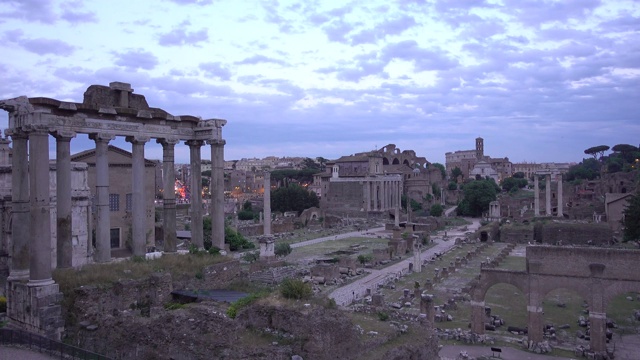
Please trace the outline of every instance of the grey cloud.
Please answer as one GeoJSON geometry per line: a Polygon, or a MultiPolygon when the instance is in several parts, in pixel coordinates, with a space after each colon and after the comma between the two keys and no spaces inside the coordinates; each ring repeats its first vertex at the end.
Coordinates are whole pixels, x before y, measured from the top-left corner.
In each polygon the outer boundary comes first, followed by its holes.
{"type": "Polygon", "coordinates": [[[542,2],[535,0],[505,0],[504,8],[517,16],[522,23],[530,26],[537,27],[544,23],[555,21],[564,23],[570,19],[582,19],[601,4],[601,0],[572,0],[558,1],[542,2]]]}
{"type": "Polygon", "coordinates": [[[621,32],[626,31],[638,31],[640,28],[640,17],[635,17],[631,15],[627,14],[614,20],[607,21],[600,24],[600,28],[602,28],[607,31],[617,31],[621,32]]]}
{"type": "Polygon", "coordinates": [[[335,20],[323,27],[323,30],[327,36],[330,41],[339,42],[346,42],[346,35],[353,30],[353,25],[347,23],[340,19],[339,20],[335,20]]]}
{"type": "Polygon", "coordinates": [[[158,43],[163,46],[171,46],[194,45],[208,40],[208,31],[205,27],[197,31],[187,31],[186,27],[190,24],[187,22],[182,22],[179,26],[174,28],[170,31],[166,33],[160,35],[158,43]]]}
{"type": "Polygon", "coordinates": [[[95,13],[89,12],[85,12],[66,10],[61,14],[61,18],[71,23],[95,22],[97,22],[97,18],[95,13]]]}
{"type": "Polygon", "coordinates": [[[4,11],[0,12],[0,17],[20,18],[28,21],[45,23],[49,24],[54,23],[57,19],[57,17],[51,3],[48,1],[34,0],[2,0],[0,3],[5,7],[9,7],[8,11],[4,11]]]}
{"type": "Polygon", "coordinates": [[[156,67],[159,62],[157,57],[152,53],[139,48],[137,49],[130,49],[124,52],[114,53],[115,59],[115,64],[129,69],[141,69],[150,70],[156,67]]]}
{"type": "Polygon", "coordinates": [[[37,39],[24,38],[22,30],[11,30],[5,32],[3,37],[5,41],[13,43],[30,52],[40,55],[52,54],[54,55],[67,56],[71,54],[75,51],[76,48],[63,41],[54,39],[35,38],[37,39]]]}
{"type": "Polygon", "coordinates": [[[408,15],[404,15],[397,18],[386,20],[372,29],[364,30],[351,36],[351,44],[356,45],[366,43],[372,43],[378,40],[380,40],[390,35],[397,35],[414,26],[416,22],[414,18],[408,15]]]}
{"type": "Polygon", "coordinates": [[[210,62],[206,63],[201,63],[199,66],[200,69],[203,70],[208,77],[214,77],[218,78],[222,80],[230,80],[231,76],[231,71],[220,63],[218,62],[210,62]]]}
{"type": "Polygon", "coordinates": [[[202,6],[211,4],[214,1],[210,0],[167,0],[169,1],[179,5],[197,5],[202,6]]]}
{"type": "Polygon", "coordinates": [[[413,61],[417,69],[421,71],[434,70],[444,70],[449,69],[458,65],[458,61],[447,57],[444,50],[436,48],[432,50],[419,47],[415,40],[408,40],[396,43],[391,43],[384,48],[382,52],[382,57],[387,62],[395,58],[409,61],[413,61]]]}
{"type": "Polygon", "coordinates": [[[240,61],[239,61],[235,63],[241,65],[246,64],[250,64],[269,63],[273,63],[278,64],[283,66],[287,66],[288,65],[285,61],[268,57],[263,55],[255,55],[240,61]]]}

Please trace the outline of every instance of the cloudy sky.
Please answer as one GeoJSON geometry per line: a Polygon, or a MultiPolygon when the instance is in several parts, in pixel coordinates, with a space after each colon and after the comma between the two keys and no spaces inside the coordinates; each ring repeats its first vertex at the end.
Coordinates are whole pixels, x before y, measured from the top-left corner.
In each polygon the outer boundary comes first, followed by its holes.
{"type": "MultiPolygon", "coordinates": [[[[185,114],[229,120],[223,131],[226,160],[274,155],[335,158],[392,144],[403,150],[411,149],[430,161],[444,163],[444,152],[473,148],[476,136],[485,138],[485,153],[494,157],[509,157],[512,162],[581,161],[588,146],[640,143],[640,2],[633,0],[436,0],[276,1],[224,0],[86,1],[0,0],[0,99],[26,95],[80,102],[87,86],[118,81],[131,83],[136,93],[145,95],[150,106],[161,108],[175,115],[185,114]]],[[[72,142],[72,152],[89,149],[93,145],[83,134],[72,142]]],[[[161,159],[161,147],[151,142],[145,149],[147,158],[161,159]]],[[[188,162],[188,147],[178,146],[177,162],[188,162]]],[[[0,127],[7,128],[7,114],[0,110],[0,127]]],[[[120,138],[112,143],[130,151],[130,145],[120,138]]],[[[209,159],[209,151],[203,151],[203,158],[209,159]]]]}

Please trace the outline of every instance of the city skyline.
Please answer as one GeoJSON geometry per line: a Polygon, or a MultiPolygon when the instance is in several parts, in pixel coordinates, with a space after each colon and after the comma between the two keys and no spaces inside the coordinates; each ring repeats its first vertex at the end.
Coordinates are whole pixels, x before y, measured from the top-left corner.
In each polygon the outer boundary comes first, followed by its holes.
{"type": "MultiPolygon", "coordinates": [[[[495,158],[508,157],[513,162],[577,162],[589,156],[582,151],[594,145],[637,144],[640,131],[640,45],[636,40],[640,26],[640,5],[632,1],[485,1],[479,0],[451,1],[252,2],[169,0],[153,3],[120,1],[87,3],[72,1],[24,1],[0,0],[0,29],[2,57],[0,61],[0,99],[23,95],[81,102],[83,93],[90,84],[108,85],[110,81],[130,82],[136,93],[145,95],[149,104],[172,113],[224,119],[225,159],[296,156],[331,159],[392,144],[403,150],[413,150],[431,162],[445,163],[445,152],[473,149],[476,136],[485,139],[485,154],[495,158]]],[[[93,148],[85,135],[72,141],[72,153],[93,148]]],[[[145,148],[148,159],[161,159],[161,147],[151,141],[145,148]]],[[[189,147],[177,146],[175,162],[188,163],[189,147]]],[[[131,146],[119,138],[111,143],[128,151],[131,146]]],[[[0,127],[7,128],[7,113],[0,110],[0,127]]],[[[203,160],[211,155],[203,149],[203,160]]]]}

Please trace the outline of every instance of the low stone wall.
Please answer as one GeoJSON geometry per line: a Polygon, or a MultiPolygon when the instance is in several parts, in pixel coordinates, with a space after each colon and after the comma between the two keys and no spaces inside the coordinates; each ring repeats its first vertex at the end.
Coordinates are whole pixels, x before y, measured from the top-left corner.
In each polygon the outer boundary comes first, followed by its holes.
{"type": "Polygon", "coordinates": [[[201,280],[194,277],[184,278],[173,278],[169,273],[156,273],[144,279],[134,280],[120,280],[108,286],[85,286],[75,289],[73,296],[74,300],[73,313],[79,317],[77,321],[95,321],[105,313],[115,313],[126,310],[142,310],[164,305],[172,299],[171,294],[172,290],[187,289],[211,289],[222,288],[239,277],[241,268],[238,260],[216,264],[206,267],[203,271],[201,280]]]}
{"type": "MultiPolygon", "coordinates": [[[[264,224],[252,224],[250,225],[245,225],[238,228],[238,232],[242,235],[246,237],[264,235],[264,224]]],[[[290,232],[295,229],[294,222],[287,222],[285,223],[272,223],[271,229],[273,234],[280,233],[290,232]]]]}
{"type": "Polygon", "coordinates": [[[581,223],[548,223],[543,225],[540,234],[540,239],[543,244],[566,245],[599,245],[608,244],[612,239],[612,232],[607,223],[593,223],[589,224],[581,223]]]}
{"type": "Polygon", "coordinates": [[[500,241],[508,243],[524,244],[533,243],[534,241],[534,229],[532,225],[512,225],[508,226],[502,226],[500,230],[500,241]]]}

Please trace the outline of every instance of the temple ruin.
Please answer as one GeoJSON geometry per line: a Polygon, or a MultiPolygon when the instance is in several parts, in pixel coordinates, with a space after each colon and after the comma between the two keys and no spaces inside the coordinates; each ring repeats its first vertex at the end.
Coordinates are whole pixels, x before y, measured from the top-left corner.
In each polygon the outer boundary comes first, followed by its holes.
{"type": "MultiPolygon", "coordinates": [[[[227,122],[221,119],[204,119],[188,115],[174,116],[161,109],[150,107],[143,95],[135,94],[130,84],[112,81],[109,86],[93,85],[89,86],[81,103],[62,101],[50,98],[21,96],[13,99],[0,100],[0,108],[10,113],[7,134],[13,141],[11,166],[12,174],[9,264],[9,275],[7,281],[8,318],[13,325],[54,338],[59,338],[64,325],[60,315],[60,295],[58,286],[52,278],[52,268],[72,267],[72,205],[70,143],[77,134],[87,134],[95,143],[97,180],[94,204],[97,212],[94,262],[102,263],[110,261],[109,184],[107,151],[110,141],[121,136],[132,144],[133,165],[132,172],[132,208],[133,256],[145,256],[145,229],[144,152],[145,144],[153,139],[163,147],[163,165],[164,197],[163,202],[164,252],[176,253],[176,205],[174,189],[174,146],[183,140],[190,149],[190,161],[194,174],[192,194],[201,194],[200,163],[200,148],[205,144],[210,145],[212,168],[211,212],[212,218],[212,245],[224,249],[224,197],[223,188],[224,142],[221,129],[227,122]],[[56,138],[56,224],[52,226],[50,197],[49,134],[56,138]],[[56,227],[57,256],[52,256],[52,227],[56,227]]],[[[202,197],[193,196],[192,229],[202,229],[202,197]]],[[[202,233],[193,232],[193,243],[203,247],[202,233]]]]}

